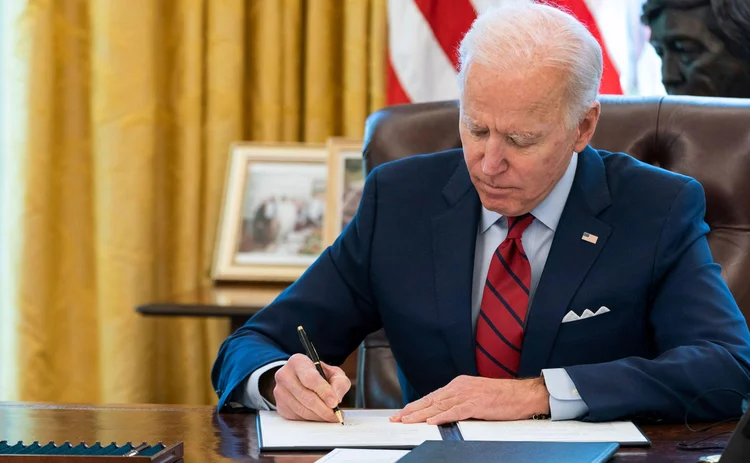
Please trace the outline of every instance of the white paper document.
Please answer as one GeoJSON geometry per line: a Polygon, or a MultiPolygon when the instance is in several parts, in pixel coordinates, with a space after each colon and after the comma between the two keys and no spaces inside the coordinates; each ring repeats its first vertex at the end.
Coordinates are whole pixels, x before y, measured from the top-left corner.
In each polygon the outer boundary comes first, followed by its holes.
{"type": "Polygon", "coordinates": [[[395,463],[409,452],[408,450],[387,450],[365,449],[335,449],[319,460],[315,463],[349,463],[353,462],[362,463],[395,463]]]}
{"type": "Polygon", "coordinates": [[[323,449],[346,448],[397,448],[406,449],[415,447],[427,440],[442,440],[439,428],[425,423],[415,424],[392,423],[388,418],[399,410],[344,410],[344,418],[345,424],[301,421],[290,421],[279,416],[277,412],[265,411],[258,412],[258,430],[261,449],[323,449]]]}
{"type": "Polygon", "coordinates": [[[574,421],[525,420],[521,421],[498,422],[482,421],[459,421],[458,426],[464,440],[485,441],[555,442],[616,442],[622,445],[648,445],[649,441],[643,434],[638,427],[631,422],[615,422],[593,423],[574,421]]]}

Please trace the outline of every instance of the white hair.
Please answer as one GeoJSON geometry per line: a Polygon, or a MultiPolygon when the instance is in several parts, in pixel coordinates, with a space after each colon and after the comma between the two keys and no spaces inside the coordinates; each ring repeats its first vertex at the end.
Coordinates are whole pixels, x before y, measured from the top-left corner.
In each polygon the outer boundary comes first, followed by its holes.
{"type": "Polygon", "coordinates": [[[526,0],[506,0],[502,5],[488,10],[480,15],[462,40],[459,50],[459,87],[462,92],[467,70],[472,62],[480,63],[499,75],[514,73],[530,67],[549,67],[564,71],[567,76],[566,89],[568,104],[568,111],[565,116],[565,121],[570,127],[579,123],[595,102],[599,91],[603,62],[601,47],[586,27],[571,15],[555,7],[526,0]]]}

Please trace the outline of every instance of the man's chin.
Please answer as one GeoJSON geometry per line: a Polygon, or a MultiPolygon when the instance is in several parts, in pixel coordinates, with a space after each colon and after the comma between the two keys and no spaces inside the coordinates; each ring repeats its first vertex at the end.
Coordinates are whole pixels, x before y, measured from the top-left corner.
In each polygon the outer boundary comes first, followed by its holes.
{"type": "Polygon", "coordinates": [[[496,212],[504,216],[508,216],[513,217],[522,214],[517,212],[522,209],[518,202],[507,197],[498,197],[485,194],[480,194],[480,200],[484,208],[490,211],[496,212]]]}

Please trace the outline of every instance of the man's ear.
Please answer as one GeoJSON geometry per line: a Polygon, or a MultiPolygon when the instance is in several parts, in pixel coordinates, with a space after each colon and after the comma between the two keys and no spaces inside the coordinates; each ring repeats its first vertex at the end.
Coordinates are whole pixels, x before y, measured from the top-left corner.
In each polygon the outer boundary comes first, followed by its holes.
{"type": "Polygon", "coordinates": [[[594,105],[589,110],[584,118],[578,125],[577,130],[578,134],[574,148],[574,152],[580,152],[586,147],[593,136],[600,116],[601,106],[599,101],[595,101],[594,105]]]}

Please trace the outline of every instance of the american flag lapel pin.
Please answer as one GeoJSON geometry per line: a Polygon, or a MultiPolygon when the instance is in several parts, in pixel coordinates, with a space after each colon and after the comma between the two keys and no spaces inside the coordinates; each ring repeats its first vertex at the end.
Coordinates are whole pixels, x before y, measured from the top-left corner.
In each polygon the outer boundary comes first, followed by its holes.
{"type": "Polygon", "coordinates": [[[581,239],[592,244],[596,244],[598,240],[598,236],[587,232],[584,232],[581,239]]]}

